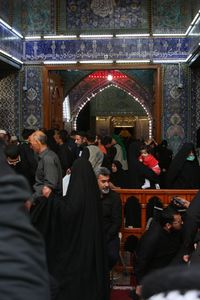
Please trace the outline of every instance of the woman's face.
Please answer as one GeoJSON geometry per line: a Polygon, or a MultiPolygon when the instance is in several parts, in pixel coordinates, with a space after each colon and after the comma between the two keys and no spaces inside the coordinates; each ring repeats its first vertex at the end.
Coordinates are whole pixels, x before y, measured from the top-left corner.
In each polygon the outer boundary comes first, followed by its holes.
{"type": "Polygon", "coordinates": [[[113,173],[117,172],[117,168],[115,164],[113,162],[112,167],[112,171],[113,173]]]}
{"type": "Polygon", "coordinates": [[[187,158],[188,161],[194,161],[195,160],[195,156],[193,151],[191,150],[188,155],[187,158]]]}
{"type": "Polygon", "coordinates": [[[190,155],[194,155],[194,152],[191,150],[188,155],[189,156],[190,155]]]}

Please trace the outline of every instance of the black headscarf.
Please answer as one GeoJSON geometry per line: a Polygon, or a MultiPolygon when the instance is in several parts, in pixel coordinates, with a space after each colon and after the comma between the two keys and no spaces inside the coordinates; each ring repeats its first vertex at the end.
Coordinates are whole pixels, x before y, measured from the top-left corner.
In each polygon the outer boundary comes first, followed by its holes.
{"type": "Polygon", "coordinates": [[[193,143],[187,143],[184,143],[182,147],[176,155],[172,161],[167,172],[166,185],[167,188],[184,189],[196,189],[200,188],[200,169],[195,150],[194,145],[193,143]],[[194,161],[187,161],[187,159],[188,155],[192,150],[195,156],[195,157],[194,161]]]}
{"type": "Polygon", "coordinates": [[[113,164],[116,166],[117,170],[116,172],[111,172],[111,174],[110,179],[113,184],[117,187],[124,188],[128,187],[127,179],[128,180],[126,173],[122,168],[122,164],[117,160],[115,160],[114,159],[113,164]]]}
{"type": "Polygon", "coordinates": [[[44,249],[44,245],[39,234],[31,224],[29,216],[24,207],[24,201],[30,198],[30,193],[28,184],[24,177],[20,175],[16,175],[14,171],[8,166],[4,156],[2,147],[0,145],[0,250],[0,294],[2,299],[7,300],[11,299],[22,300],[30,299],[31,300],[49,300],[49,294],[48,277],[44,249]]]}
{"type": "Polygon", "coordinates": [[[104,243],[104,237],[102,219],[102,210],[99,190],[96,178],[90,163],[86,160],[80,158],[75,161],[72,170],[68,191],[66,196],[59,200],[55,200],[54,214],[56,230],[56,248],[54,260],[55,264],[50,271],[60,284],[60,291],[59,300],[103,300],[107,299],[107,293],[108,289],[107,282],[104,243]]]}

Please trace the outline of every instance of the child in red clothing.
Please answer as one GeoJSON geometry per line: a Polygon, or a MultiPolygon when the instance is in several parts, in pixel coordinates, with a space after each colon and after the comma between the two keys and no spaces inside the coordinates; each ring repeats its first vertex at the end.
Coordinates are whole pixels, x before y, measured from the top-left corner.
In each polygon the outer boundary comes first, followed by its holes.
{"type": "MultiPolygon", "coordinates": [[[[139,157],[139,161],[143,163],[144,165],[148,167],[154,172],[158,175],[160,175],[161,170],[160,169],[159,164],[158,166],[158,161],[153,155],[149,153],[147,147],[145,146],[143,147],[142,147],[140,151],[141,155],[139,157]]],[[[147,179],[145,179],[145,182],[142,188],[145,189],[150,187],[150,181],[147,179]]],[[[158,184],[156,184],[156,188],[160,188],[158,184]]]]}

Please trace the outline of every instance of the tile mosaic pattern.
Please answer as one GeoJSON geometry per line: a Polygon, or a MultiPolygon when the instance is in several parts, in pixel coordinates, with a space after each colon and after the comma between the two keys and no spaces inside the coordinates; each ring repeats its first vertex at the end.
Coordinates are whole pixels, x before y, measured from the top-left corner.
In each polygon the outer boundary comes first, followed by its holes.
{"type": "Polygon", "coordinates": [[[187,65],[181,64],[181,70],[180,70],[178,64],[171,64],[169,65],[163,65],[163,100],[164,98],[163,107],[163,133],[166,135],[163,137],[167,139],[170,147],[176,153],[179,149],[182,144],[189,138],[193,139],[194,137],[191,136],[191,130],[189,126],[191,123],[190,116],[191,110],[191,106],[187,105],[189,104],[188,97],[189,93],[188,70],[187,65]],[[179,71],[180,71],[180,81],[184,87],[183,89],[178,88],[179,80],[179,71]]]}
{"type": "Polygon", "coordinates": [[[154,0],[153,3],[153,17],[152,15],[153,23],[153,32],[156,33],[185,33],[185,32],[193,18],[192,13],[192,1],[182,0],[154,0]]]}
{"type": "Polygon", "coordinates": [[[187,38],[157,38],[153,39],[147,38],[134,38],[130,39],[105,39],[97,40],[99,39],[75,40],[49,40],[27,41],[25,45],[25,51],[24,56],[25,60],[32,61],[57,60],[78,60],[101,59],[112,59],[116,60],[119,59],[173,59],[180,58],[185,59],[188,55],[190,44],[190,40],[187,38]]]}
{"type": "Polygon", "coordinates": [[[200,129],[200,69],[193,69],[192,72],[191,76],[192,80],[191,84],[192,86],[191,94],[192,96],[191,102],[193,103],[193,109],[192,122],[191,126],[193,131],[193,134],[196,138],[196,131],[199,127],[200,129]]]}
{"type": "Polygon", "coordinates": [[[16,111],[15,102],[15,92],[16,88],[15,83],[16,77],[15,73],[10,75],[0,80],[0,92],[1,90],[0,97],[0,127],[1,129],[5,129],[7,131],[11,134],[16,134],[16,120],[18,117],[18,111],[16,111]]]}
{"type": "Polygon", "coordinates": [[[21,12],[22,20],[22,29],[23,33],[27,35],[35,34],[51,34],[55,33],[55,19],[56,13],[55,0],[33,0],[29,1],[25,0],[22,0],[22,8],[21,12]]]}
{"type": "Polygon", "coordinates": [[[148,0],[93,0],[89,1],[81,0],[66,0],[66,29],[71,30],[77,30],[77,28],[80,30],[94,30],[98,31],[104,29],[116,29],[114,30],[122,29],[126,29],[136,30],[140,27],[140,33],[142,29],[147,32],[149,27],[148,20],[148,12],[147,8],[148,0]]]}
{"type": "Polygon", "coordinates": [[[9,0],[1,0],[0,3],[0,15],[3,20],[9,24],[10,24],[11,20],[11,1],[9,0]]]}
{"type": "Polygon", "coordinates": [[[13,21],[12,26],[21,33],[22,33],[22,28],[23,18],[21,12],[22,8],[22,4],[21,0],[19,1],[12,1],[13,3],[12,2],[13,11],[12,15],[13,21]]]}
{"type": "Polygon", "coordinates": [[[22,38],[20,38],[8,29],[6,28],[1,24],[0,25],[0,41],[1,41],[0,45],[0,49],[1,49],[7,52],[11,55],[21,60],[22,59],[23,49],[23,45],[21,39],[22,38]]]}
{"type": "Polygon", "coordinates": [[[25,70],[22,75],[23,81],[23,87],[26,87],[26,91],[23,92],[22,101],[22,124],[24,124],[24,127],[29,128],[33,128],[37,129],[43,126],[43,120],[42,99],[42,67],[33,66],[29,66],[25,68],[25,70]]]}

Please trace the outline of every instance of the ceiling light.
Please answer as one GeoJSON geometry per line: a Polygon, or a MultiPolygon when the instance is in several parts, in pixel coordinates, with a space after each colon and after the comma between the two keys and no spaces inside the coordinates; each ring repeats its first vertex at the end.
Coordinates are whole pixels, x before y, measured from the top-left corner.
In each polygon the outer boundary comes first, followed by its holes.
{"type": "Polygon", "coordinates": [[[199,16],[200,10],[196,15],[191,23],[191,25],[194,25],[196,22],[199,16]]]}
{"type": "Polygon", "coordinates": [[[41,39],[41,36],[25,36],[25,39],[28,40],[36,40],[41,39]]]}
{"type": "Polygon", "coordinates": [[[116,60],[116,63],[150,63],[150,60],[148,59],[146,60],[116,60]]]}
{"type": "Polygon", "coordinates": [[[135,34],[128,33],[126,34],[118,34],[114,35],[118,38],[119,36],[119,38],[128,37],[147,37],[151,35],[148,33],[143,33],[139,34],[141,33],[135,34]]]}
{"type": "Polygon", "coordinates": [[[165,59],[167,60],[162,59],[164,60],[160,59],[156,59],[152,61],[154,62],[152,63],[173,63],[177,64],[181,62],[186,62],[186,59],[179,59],[169,60],[165,59]]]}
{"type": "Polygon", "coordinates": [[[88,34],[80,34],[79,37],[82,38],[112,38],[113,36],[113,34],[94,34],[96,35],[92,34],[90,35],[88,34]]]}
{"type": "Polygon", "coordinates": [[[84,61],[79,61],[79,63],[84,64],[109,64],[113,63],[113,60],[82,60],[84,61]]]}
{"type": "Polygon", "coordinates": [[[187,35],[188,35],[192,28],[192,25],[190,25],[185,33],[187,35]]]}
{"type": "Polygon", "coordinates": [[[13,28],[11,29],[12,31],[13,32],[18,36],[21,38],[23,38],[23,37],[18,31],[13,28]]]}
{"type": "Polygon", "coordinates": [[[108,81],[112,81],[113,77],[111,74],[108,74],[107,79],[108,81]]]}
{"type": "Polygon", "coordinates": [[[153,36],[162,37],[176,37],[181,36],[182,37],[186,36],[186,33],[170,33],[172,34],[168,33],[164,34],[166,33],[155,33],[157,34],[153,34],[153,36]]]}
{"type": "Polygon", "coordinates": [[[23,64],[23,62],[17,58],[13,56],[11,58],[15,61],[21,64],[23,64]]]}
{"type": "Polygon", "coordinates": [[[70,39],[77,38],[77,36],[75,35],[44,35],[43,38],[46,39],[70,39]]]}
{"type": "Polygon", "coordinates": [[[65,64],[75,64],[78,62],[76,61],[52,61],[54,60],[50,61],[47,60],[42,63],[47,64],[56,64],[60,65],[65,64]]]}
{"type": "Polygon", "coordinates": [[[9,58],[10,59],[14,60],[14,61],[19,63],[22,64],[23,64],[23,62],[14,56],[10,55],[9,53],[5,51],[0,49],[0,54],[2,54],[9,58]]]}
{"type": "Polygon", "coordinates": [[[5,51],[0,49],[0,54],[2,54],[11,58],[12,57],[9,53],[5,51]]]}
{"type": "Polygon", "coordinates": [[[200,36],[200,33],[192,33],[192,32],[188,35],[193,36],[200,36]]]}
{"type": "Polygon", "coordinates": [[[12,28],[10,25],[0,18],[0,23],[4,25],[6,27],[11,30],[12,28]]]}

